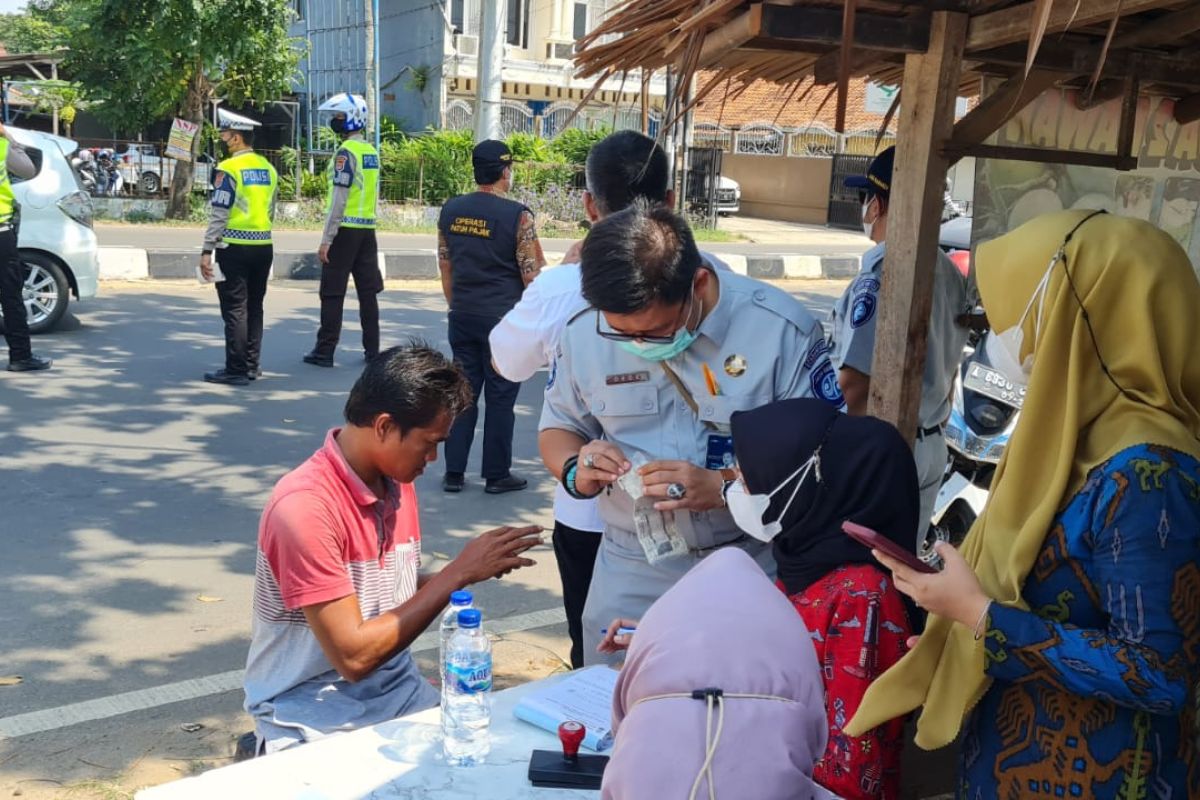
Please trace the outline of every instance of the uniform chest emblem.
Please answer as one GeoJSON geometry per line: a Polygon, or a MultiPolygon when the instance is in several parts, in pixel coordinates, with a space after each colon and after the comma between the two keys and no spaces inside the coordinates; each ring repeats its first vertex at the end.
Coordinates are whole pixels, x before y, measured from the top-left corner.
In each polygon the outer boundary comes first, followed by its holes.
{"type": "Polygon", "coordinates": [[[744,356],[736,354],[727,357],[724,362],[724,370],[730,377],[741,377],[747,370],[748,364],[744,356]]]}

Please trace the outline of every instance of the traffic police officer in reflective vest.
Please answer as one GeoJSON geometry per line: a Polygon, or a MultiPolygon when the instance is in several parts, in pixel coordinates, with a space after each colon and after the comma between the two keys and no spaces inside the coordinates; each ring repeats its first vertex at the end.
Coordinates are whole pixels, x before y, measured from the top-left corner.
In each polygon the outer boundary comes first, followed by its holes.
{"type": "MultiPolygon", "coordinates": [[[[9,350],[8,371],[19,372],[50,369],[51,361],[32,354],[25,298],[24,271],[18,255],[17,232],[14,227],[15,202],[10,175],[27,180],[36,176],[37,169],[23,148],[13,140],[5,127],[0,124],[0,306],[5,326],[5,337],[9,350]]],[[[30,287],[34,294],[31,300],[36,301],[36,287],[30,287]]]]}
{"type": "Polygon", "coordinates": [[[384,287],[379,267],[376,233],[380,172],[379,153],[364,138],[368,112],[366,101],[359,95],[340,93],[319,106],[319,111],[332,114],[329,127],[344,139],[331,164],[331,183],[327,206],[327,219],[320,244],[319,257],[322,266],[319,292],[321,305],[320,322],[315,348],[302,358],[306,363],[331,368],[341,331],[344,302],[349,278],[353,276],[357,295],[365,360],[369,360],[380,352],[378,295],[384,287]]]}
{"type": "Polygon", "coordinates": [[[476,425],[481,389],[486,401],[482,464],[485,492],[494,494],[525,489],[527,481],[511,472],[514,407],[520,384],[505,379],[494,369],[488,336],[506,313],[512,309],[545,264],[531,211],[525,205],[502,196],[511,187],[513,157],[506,144],[488,139],[475,146],[472,162],[477,191],[454,198],[444,205],[438,223],[439,266],[444,294],[449,306],[449,340],[456,362],[465,370],[475,398],[469,410],[457,417],[445,446],[446,471],[442,487],[448,492],[461,492],[465,485],[465,472],[476,425]]]}
{"type": "MultiPolygon", "coordinates": [[[[877,244],[863,255],[861,273],[848,287],[831,314],[830,353],[851,414],[866,414],[884,263],[895,147],[889,147],[872,161],[865,176],[853,176],[845,179],[846,186],[859,189],[863,208],[863,230],[877,244]]],[[[947,448],[942,427],[949,415],[954,381],[969,331],[955,320],[972,309],[968,283],[940,248],[936,253],[933,294],[914,453],[918,471],[921,496],[918,541],[925,539],[947,462],[947,448]]]]}
{"type": "Polygon", "coordinates": [[[224,325],[225,343],[225,368],[203,375],[207,382],[243,387],[261,375],[260,362],[264,312],[263,306],[273,258],[272,226],[278,185],[276,169],[252,148],[257,121],[220,109],[218,113],[219,138],[230,156],[218,164],[211,199],[210,224],[205,234],[200,263],[201,276],[206,280],[215,281],[224,325]],[[211,262],[216,251],[216,270],[211,262]]]}
{"type": "Polygon", "coordinates": [[[736,479],[730,421],[734,413],[792,397],[819,397],[840,408],[843,403],[820,323],[794,298],[780,289],[706,264],[684,219],[667,208],[637,203],[594,224],[580,254],[583,296],[592,305],[567,324],[559,341],[540,420],[539,446],[543,461],[573,498],[597,497],[605,528],[583,614],[584,658],[589,665],[608,659],[597,652],[602,628],[617,618],[636,618],[702,558],[720,547],[737,546],[756,558],[769,574],[775,571],[770,545],[743,533],[726,507],[726,494],[736,479]]]}

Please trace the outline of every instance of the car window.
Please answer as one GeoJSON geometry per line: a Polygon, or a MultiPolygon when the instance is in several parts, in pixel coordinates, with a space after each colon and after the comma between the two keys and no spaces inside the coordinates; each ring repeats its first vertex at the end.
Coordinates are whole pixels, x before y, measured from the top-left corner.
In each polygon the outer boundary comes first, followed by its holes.
{"type": "MultiPolygon", "coordinates": [[[[44,155],[41,149],[25,145],[24,149],[35,167],[35,172],[33,177],[37,177],[40,173],[42,169],[44,160],[44,155]]],[[[12,184],[18,184],[23,182],[28,179],[20,177],[14,173],[10,173],[10,179],[12,184]]]]}

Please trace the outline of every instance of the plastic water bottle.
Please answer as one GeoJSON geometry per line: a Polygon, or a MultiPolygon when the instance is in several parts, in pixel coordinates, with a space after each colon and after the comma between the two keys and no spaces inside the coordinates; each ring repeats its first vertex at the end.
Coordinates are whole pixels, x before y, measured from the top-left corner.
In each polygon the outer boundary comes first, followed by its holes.
{"type": "Polygon", "coordinates": [[[492,682],[492,663],[491,644],[480,627],[481,615],[477,609],[467,609],[459,612],[457,621],[458,627],[449,640],[443,673],[448,677],[443,693],[441,710],[444,755],[448,764],[455,766],[472,766],[483,762],[490,750],[490,693],[492,682]]]}
{"type": "Polygon", "coordinates": [[[443,693],[448,682],[446,675],[446,664],[447,646],[450,638],[457,628],[457,618],[459,612],[472,607],[473,597],[471,592],[463,590],[453,591],[450,597],[450,602],[440,621],[439,651],[440,679],[440,685],[443,693]]]}

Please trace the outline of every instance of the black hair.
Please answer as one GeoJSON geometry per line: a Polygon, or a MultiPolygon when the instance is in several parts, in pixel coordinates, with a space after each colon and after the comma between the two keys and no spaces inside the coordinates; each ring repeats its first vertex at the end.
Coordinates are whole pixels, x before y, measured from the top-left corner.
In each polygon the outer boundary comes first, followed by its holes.
{"type": "Polygon", "coordinates": [[[634,200],[641,199],[657,204],[664,203],[669,189],[669,166],[666,152],[652,139],[633,130],[623,130],[609,135],[592,147],[586,161],[586,175],[587,185],[601,215],[608,215],[628,207],[634,200]]]}
{"type": "Polygon", "coordinates": [[[504,165],[500,166],[490,166],[486,167],[474,166],[473,170],[475,183],[480,186],[490,186],[500,181],[507,166],[504,165]]]}
{"type": "Polygon", "coordinates": [[[255,131],[251,129],[249,130],[236,130],[234,132],[241,136],[243,143],[248,147],[253,147],[255,138],[255,131]]]}
{"type": "Polygon", "coordinates": [[[359,427],[372,426],[379,414],[388,414],[404,433],[415,428],[427,427],[444,412],[454,419],[468,407],[472,400],[472,390],[462,370],[443,354],[422,340],[413,339],[407,345],[392,347],[371,359],[352,388],[344,409],[344,417],[349,424],[359,427]]]}
{"type": "Polygon", "coordinates": [[[594,225],[583,242],[580,258],[583,294],[589,304],[601,311],[622,314],[639,312],[656,302],[672,305],[684,301],[689,295],[701,257],[687,222],[669,208],[639,200],[627,208],[606,217],[594,225]]]}

